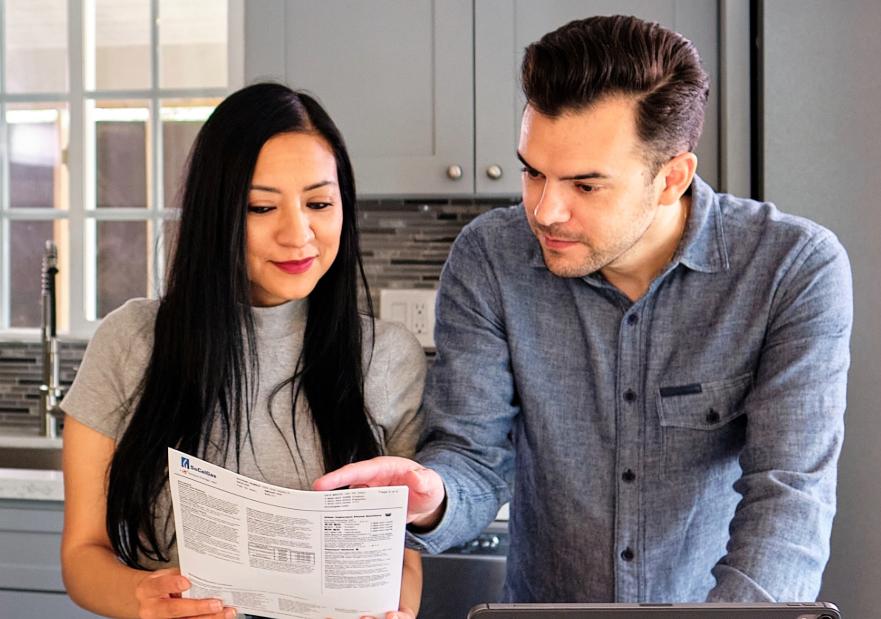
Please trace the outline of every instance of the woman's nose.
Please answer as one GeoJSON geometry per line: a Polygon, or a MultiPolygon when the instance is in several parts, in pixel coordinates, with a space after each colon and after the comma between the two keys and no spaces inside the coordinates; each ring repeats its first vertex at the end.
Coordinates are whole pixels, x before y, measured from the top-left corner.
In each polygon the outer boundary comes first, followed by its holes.
{"type": "Polygon", "coordinates": [[[297,247],[301,247],[305,245],[314,238],[314,233],[311,226],[311,221],[308,213],[302,207],[296,206],[288,209],[286,215],[280,219],[280,224],[277,236],[281,244],[297,247]]]}

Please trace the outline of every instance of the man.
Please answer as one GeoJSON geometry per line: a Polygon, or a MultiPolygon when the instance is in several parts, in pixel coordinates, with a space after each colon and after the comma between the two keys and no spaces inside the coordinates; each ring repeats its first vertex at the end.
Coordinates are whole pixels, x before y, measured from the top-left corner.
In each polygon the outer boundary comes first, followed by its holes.
{"type": "Polygon", "coordinates": [[[523,164],[523,207],[490,211],[465,228],[455,243],[441,279],[437,305],[436,356],[423,399],[428,426],[416,461],[382,458],[350,465],[315,482],[318,490],[347,485],[407,484],[411,490],[409,543],[434,553],[475,536],[493,517],[513,483],[506,601],[807,601],[818,595],[835,507],[836,464],[842,441],[852,308],[850,273],[846,253],[832,234],[814,223],[781,213],[774,206],[716,193],[696,175],[694,148],[701,131],[708,81],[693,45],[675,32],[620,15],[572,22],[527,48],[521,74],[527,101],[518,151],[523,164]]]}

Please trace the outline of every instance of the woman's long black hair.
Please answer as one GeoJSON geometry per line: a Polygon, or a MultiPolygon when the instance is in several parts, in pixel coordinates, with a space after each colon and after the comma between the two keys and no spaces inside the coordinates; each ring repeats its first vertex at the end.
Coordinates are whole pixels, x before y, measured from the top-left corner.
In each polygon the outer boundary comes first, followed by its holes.
{"type": "Polygon", "coordinates": [[[353,171],[342,137],[329,116],[312,97],[279,84],[251,85],[228,96],[213,112],[200,131],[191,150],[182,199],[178,239],[155,322],[154,347],[140,387],[127,406],[131,418],[112,459],[108,478],[106,525],[114,551],[128,566],[143,567],[143,557],[167,562],[167,550],[155,523],[169,515],[158,513],[159,500],[167,481],[167,447],[204,456],[211,427],[220,427],[224,458],[233,447],[237,463],[243,443],[249,439],[250,412],[254,404],[257,369],[255,336],[245,258],[246,217],[249,189],[259,152],[268,139],[285,131],[315,133],[326,141],[334,153],[343,208],[343,223],[338,256],[309,296],[303,349],[294,378],[292,410],[303,393],[319,436],[326,471],[380,453],[371,417],[365,406],[362,331],[358,300],[359,279],[364,288],[369,317],[373,314],[359,250],[353,171]]]}

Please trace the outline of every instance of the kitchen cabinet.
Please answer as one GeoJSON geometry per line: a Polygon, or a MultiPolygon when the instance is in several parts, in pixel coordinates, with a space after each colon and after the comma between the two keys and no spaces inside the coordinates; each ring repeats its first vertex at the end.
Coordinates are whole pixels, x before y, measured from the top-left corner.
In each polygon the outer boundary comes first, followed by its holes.
{"type": "Polygon", "coordinates": [[[307,90],[317,96],[339,127],[348,146],[356,174],[356,186],[360,195],[473,194],[473,41],[471,0],[370,0],[326,0],[320,3],[308,0],[246,3],[245,83],[265,78],[280,79],[294,88],[307,90]]]}
{"type": "Polygon", "coordinates": [[[700,174],[714,186],[719,181],[719,15],[718,0],[541,0],[327,0],[317,3],[306,0],[268,0],[245,4],[245,82],[269,78],[315,93],[340,127],[352,156],[359,194],[372,196],[467,195],[516,195],[520,193],[520,167],[516,154],[523,101],[519,86],[519,67],[525,45],[570,20],[596,14],[630,13],[659,22],[683,33],[696,43],[713,84],[703,138],[699,147],[700,174]]]}
{"type": "Polygon", "coordinates": [[[3,617],[59,617],[82,619],[98,617],[77,607],[66,594],[61,577],[60,562],[60,544],[63,521],[63,503],[53,501],[0,499],[0,606],[3,617]]]}
{"type": "Polygon", "coordinates": [[[475,178],[477,194],[520,194],[520,165],[516,155],[522,111],[525,103],[519,84],[519,71],[524,49],[545,34],[570,21],[594,15],[630,14],[655,22],[681,33],[696,44],[711,81],[711,89],[702,138],[697,150],[700,175],[714,187],[719,187],[719,165],[719,13],[718,0],[495,0],[474,0],[475,118],[475,178]],[[495,181],[489,173],[494,165],[503,171],[502,177],[495,181]]]}

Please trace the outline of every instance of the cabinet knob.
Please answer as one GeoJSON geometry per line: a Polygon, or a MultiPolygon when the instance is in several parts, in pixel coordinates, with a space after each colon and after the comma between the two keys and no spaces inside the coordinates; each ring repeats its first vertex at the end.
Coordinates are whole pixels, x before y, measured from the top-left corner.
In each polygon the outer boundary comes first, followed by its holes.
{"type": "Polygon", "coordinates": [[[501,178],[503,174],[502,168],[498,164],[494,164],[486,167],[486,176],[493,180],[497,180],[501,178]]]}
{"type": "Polygon", "coordinates": [[[458,180],[462,178],[463,172],[461,166],[453,164],[448,167],[446,173],[448,177],[453,180],[458,180]]]}

